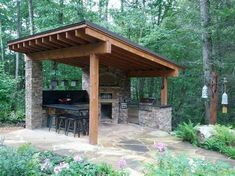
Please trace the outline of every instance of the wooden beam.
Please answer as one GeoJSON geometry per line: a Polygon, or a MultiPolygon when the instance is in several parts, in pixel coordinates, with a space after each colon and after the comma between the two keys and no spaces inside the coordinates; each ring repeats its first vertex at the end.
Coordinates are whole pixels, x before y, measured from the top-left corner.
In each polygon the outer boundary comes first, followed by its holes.
{"type": "Polygon", "coordinates": [[[26,49],[32,52],[37,52],[42,50],[34,48],[30,46],[29,47],[29,42],[25,42],[17,44],[18,48],[21,49],[26,49]]]}
{"type": "Polygon", "coordinates": [[[157,63],[159,64],[175,70],[178,69],[179,69],[179,67],[169,62],[164,60],[159,57],[153,55],[147,52],[122,41],[118,39],[112,38],[110,36],[106,36],[106,35],[96,30],[89,28],[85,28],[85,34],[86,34],[93,37],[103,41],[110,41],[111,44],[123,49],[129,52],[133,53],[146,59],[157,63]]]}
{"type": "Polygon", "coordinates": [[[76,42],[80,44],[85,44],[89,43],[75,36],[75,32],[71,33],[73,32],[66,32],[65,36],[67,40],[68,39],[72,41],[76,42]]]}
{"type": "Polygon", "coordinates": [[[36,45],[36,41],[34,40],[31,41],[29,41],[29,46],[33,48],[34,49],[41,50],[39,51],[44,50],[48,48],[44,48],[46,47],[36,45]]]}
{"type": "Polygon", "coordinates": [[[98,41],[94,38],[90,36],[85,34],[85,31],[80,29],[81,30],[75,30],[75,35],[76,37],[81,39],[90,43],[94,43],[98,41]]]}
{"type": "Polygon", "coordinates": [[[59,45],[52,43],[49,41],[49,37],[46,37],[42,38],[42,44],[46,44],[44,45],[49,46],[56,48],[60,48],[62,46],[60,45],[59,45]]]}
{"type": "Polygon", "coordinates": [[[98,135],[99,113],[98,108],[99,110],[99,59],[96,54],[91,54],[90,57],[90,92],[89,111],[89,143],[93,145],[96,145],[98,142],[98,135]]]}
{"type": "Polygon", "coordinates": [[[167,77],[172,76],[176,77],[174,76],[178,76],[178,72],[177,72],[173,70],[152,70],[144,71],[139,70],[135,71],[129,71],[128,74],[129,77],[159,77],[165,76],[167,77]]]}
{"type": "Polygon", "coordinates": [[[162,106],[167,105],[168,96],[167,95],[167,77],[163,77],[162,80],[161,95],[161,105],[164,105],[162,106]]]}
{"type": "Polygon", "coordinates": [[[66,38],[65,34],[57,34],[57,40],[58,40],[66,44],[73,46],[74,45],[78,45],[78,42],[75,42],[67,38],[66,38]]]}
{"type": "Polygon", "coordinates": [[[53,43],[60,46],[65,47],[72,46],[68,44],[57,40],[56,37],[58,36],[49,36],[49,42],[53,43]]]}
{"type": "Polygon", "coordinates": [[[38,47],[39,46],[43,48],[50,49],[55,49],[55,47],[51,46],[49,46],[45,44],[42,42],[42,38],[38,38],[40,39],[35,39],[35,43],[38,47]]]}
{"type": "Polygon", "coordinates": [[[61,59],[66,58],[79,57],[88,56],[91,54],[102,54],[111,53],[111,44],[108,42],[101,42],[103,43],[90,44],[72,47],[59,49],[52,50],[39,52],[37,53],[33,53],[32,52],[31,57],[36,60],[53,59],[61,59]]]}
{"type": "MultiPolygon", "coordinates": [[[[53,31],[53,30],[50,32],[45,33],[43,34],[31,36],[27,38],[20,41],[21,42],[23,42],[31,40],[40,38],[44,37],[48,37],[55,34],[64,32],[71,31],[82,28],[86,27],[86,24],[82,24],[84,25],[74,26],[69,28],[65,28],[60,30],[53,31]]],[[[14,41],[16,42],[12,42],[7,45],[10,45],[17,44],[20,42],[18,41],[14,41]]]]}

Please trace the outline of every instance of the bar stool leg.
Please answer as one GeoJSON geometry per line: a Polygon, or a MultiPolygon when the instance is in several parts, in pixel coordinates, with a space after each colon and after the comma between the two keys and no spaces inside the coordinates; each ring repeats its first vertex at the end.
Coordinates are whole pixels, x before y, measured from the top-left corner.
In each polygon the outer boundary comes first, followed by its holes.
{"type": "Polygon", "coordinates": [[[58,131],[57,131],[59,135],[60,132],[63,119],[59,119],[59,122],[58,131]]]}
{"type": "Polygon", "coordinates": [[[77,123],[75,119],[73,123],[74,123],[74,127],[73,125],[74,129],[74,132],[73,130],[74,136],[75,137],[76,137],[77,125],[77,123]]]}
{"type": "Polygon", "coordinates": [[[67,137],[70,129],[70,126],[71,122],[70,124],[71,120],[67,120],[69,121],[66,123],[68,123],[66,131],[65,135],[66,133],[67,137]]]}

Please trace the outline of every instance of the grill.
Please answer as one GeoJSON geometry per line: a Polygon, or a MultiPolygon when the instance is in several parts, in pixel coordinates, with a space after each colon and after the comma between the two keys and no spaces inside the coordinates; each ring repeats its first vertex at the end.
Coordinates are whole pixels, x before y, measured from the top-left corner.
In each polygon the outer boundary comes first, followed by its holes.
{"type": "Polygon", "coordinates": [[[148,111],[152,111],[152,106],[156,104],[156,99],[152,98],[145,98],[141,99],[141,100],[139,104],[139,109],[142,110],[148,111]]]}

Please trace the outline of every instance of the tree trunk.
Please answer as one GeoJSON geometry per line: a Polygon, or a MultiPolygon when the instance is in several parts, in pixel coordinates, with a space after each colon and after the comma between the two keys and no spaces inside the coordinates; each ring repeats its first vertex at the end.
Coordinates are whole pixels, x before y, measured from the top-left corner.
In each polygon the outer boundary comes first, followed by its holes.
{"type": "Polygon", "coordinates": [[[34,16],[33,9],[33,4],[32,0],[28,0],[28,4],[29,16],[30,33],[31,35],[34,34],[34,19],[33,14],[34,16]]]}
{"type": "MultiPolygon", "coordinates": [[[[17,38],[19,38],[21,33],[21,17],[20,10],[21,12],[20,7],[21,7],[20,0],[17,0],[17,38]]],[[[17,51],[16,56],[16,61],[15,74],[15,78],[18,79],[19,71],[19,63],[20,55],[17,51]]]]}
{"type": "Polygon", "coordinates": [[[205,110],[206,112],[205,123],[208,124],[210,120],[210,110],[211,92],[211,87],[210,83],[212,70],[212,62],[213,64],[212,55],[212,45],[211,32],[209,28],[210,26],[210,7],[209,0],[200,0],[200,12],[201,16],[202,34],[202,52],[203,62],[204,80],[204,84],[207,85],[208,89],[209,101],[205,101],[205,110]]]}
{"type": "Polygon", "coordinates": [[[2,21],[0,21],[0,40],[1,54],[1,60],[4,61],[5,60],[4,57],[4,52],[3,39],[2,25],[2,21]]]}
{"type": "Polygon", "coordinates": [[[59,16],[58,21],[59,19],[59,24],[63,24],[64,22],[64,15],[63,11],[64,5],[64,0],[60,0],[59,3],[59,8],[60,6],[59,12],[59,16]]]}

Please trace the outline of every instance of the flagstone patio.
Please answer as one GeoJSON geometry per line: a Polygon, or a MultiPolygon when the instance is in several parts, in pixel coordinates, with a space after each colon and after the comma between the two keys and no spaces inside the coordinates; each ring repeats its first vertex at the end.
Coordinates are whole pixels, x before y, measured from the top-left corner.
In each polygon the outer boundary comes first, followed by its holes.
{"type": "Polygon", "coordinates": [[[51,150],[62,155],[72,155],[79,154],[93,162],[106,162],[112,165],[116,168],[118,168],[118,161],[122,158],[126,159],[128,167],[127,169],[131,172],[131,175],[140,175],[143,170],[146,163],[153,162],[156,154],[156,150],[153,146],[154,141],[165,143],[170,151],[174,154],[185,154],[191,157],[193,157],[210,160],[214,162],[219,161],[223,161],[235,166],[235,160],[232,160],[223,155],[216,152],[210,151],[195,147],[188,143],[184,142],[168,133],[150,128],[144,127],[140,127],[139,125],[128,123],[130,124],[101,124],[99,131],[99,145],[95,146],[89,144],[89,140],[87,136],[83,136],[80,138],[74,138],[72,134],[68,136],[62,134],[58,134],[53,131],[49,132],[47,128],[43,129],[31,130],[26,129],[6,130],[0,128],[0,136],[5,136],[5,145],[18,146],[24,143],[31,143],[38,148],[42,150],[51,150]]]}

